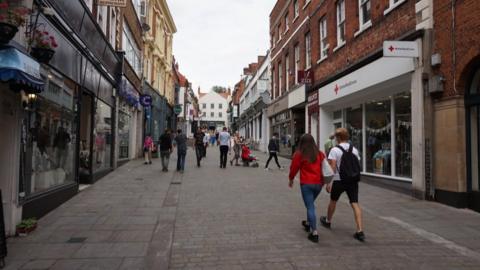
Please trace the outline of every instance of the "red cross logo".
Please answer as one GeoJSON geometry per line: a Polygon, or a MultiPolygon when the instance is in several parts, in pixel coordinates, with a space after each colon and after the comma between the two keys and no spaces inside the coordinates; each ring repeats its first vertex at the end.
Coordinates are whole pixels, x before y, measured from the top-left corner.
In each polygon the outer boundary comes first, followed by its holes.
{"type": "Polygon", "coordinates": [[[392,52],[396,49],[391,45],[388,49],[392,52]]]}
{"type": "Polygon", "coordinates": [[[335,89],[334,90],[336,94],[337,96],[340,89],[338,85],[339,84],[335,85],[335,89]]]}

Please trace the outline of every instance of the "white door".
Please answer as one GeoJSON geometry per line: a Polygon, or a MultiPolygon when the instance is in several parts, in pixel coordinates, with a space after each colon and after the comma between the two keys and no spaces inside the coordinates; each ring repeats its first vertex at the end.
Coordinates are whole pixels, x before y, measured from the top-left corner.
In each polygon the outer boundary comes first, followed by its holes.
{"type": "Polygon", "coordinates": [[[2,200],[6,234],[12,236],[15,232],[15,223],[18,221],[14,218],[14,214],[21,215],[13,212],[17,209],[14,203],[16,199],[16,190],[14,188],[18,182],[18,165],[20,161],[18,155],[17,147],[19,143],[17,136],[18,132],[17,119],[18,112],[16,96],[13,92],[8,89],[3,89],[0,85],[0,126],[2,130],[0,134],[0,188],[2,192],[2,200]]]}

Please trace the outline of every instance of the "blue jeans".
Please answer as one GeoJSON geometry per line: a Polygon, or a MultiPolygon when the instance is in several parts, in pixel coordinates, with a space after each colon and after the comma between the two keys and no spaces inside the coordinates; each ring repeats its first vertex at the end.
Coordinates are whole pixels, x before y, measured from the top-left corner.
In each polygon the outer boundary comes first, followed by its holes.
{"type": "Polygon", "coordinates": [[[312,231],[315,231],[317,228],[316,224],[315,203],[316,198],[317,198],[321,191],[322,187],[322,185],[318,184],[302,184],[301,187],[302,198],[303,198],[305,206],[307,209],[307,220],[309,224],[312,231]]]}
{"type": "Polygon", "coordinates": [[[185,161],[186,153],[181,152],[177,152],[177,171],[184,171],[185,165],[185,161]]]}

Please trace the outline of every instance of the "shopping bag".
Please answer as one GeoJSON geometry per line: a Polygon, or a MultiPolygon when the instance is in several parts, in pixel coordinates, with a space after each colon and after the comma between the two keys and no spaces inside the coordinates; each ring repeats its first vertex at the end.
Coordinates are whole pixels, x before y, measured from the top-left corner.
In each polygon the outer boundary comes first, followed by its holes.
{"type": "Polygon", "coordinates": [[[331,182],[334,176],[334,173],[330,165],[327,160],[328,159],[324,159],[322,163],[322,170],[324,183],[327,184],[331,182]]]}

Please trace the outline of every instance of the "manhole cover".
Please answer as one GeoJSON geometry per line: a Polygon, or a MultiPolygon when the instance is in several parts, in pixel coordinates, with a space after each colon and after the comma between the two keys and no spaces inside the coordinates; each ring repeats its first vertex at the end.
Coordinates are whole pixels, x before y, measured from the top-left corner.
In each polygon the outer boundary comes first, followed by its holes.
{"type": "Polygon", "coordinates": [[[74,237],[70,238],[67,242],[68,243],[82,243],[88,238],[84,237],[74,237]]]}

